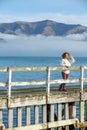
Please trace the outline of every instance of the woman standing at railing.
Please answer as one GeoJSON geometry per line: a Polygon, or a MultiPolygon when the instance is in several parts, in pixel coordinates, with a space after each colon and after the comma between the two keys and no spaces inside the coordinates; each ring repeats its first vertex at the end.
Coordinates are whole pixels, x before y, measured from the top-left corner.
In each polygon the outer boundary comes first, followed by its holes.
{"type": "MultiPolygon", "coordinates": [[[[70,67],[75,61],[76,60],[72,57],[74,56],[71,56],[71,54],[67,52],[64,52],[62,55],[61,66],[63,66],[67,68],[71,68],[70,67]]],[[[62,73],[62,78],[65,80],[67,80],[70,72],[70,70],[63,70],[62,73]]],[[[66,84],[64,83],[62,83],[59,88],[59,91],[67,91],[66,84]]]]}

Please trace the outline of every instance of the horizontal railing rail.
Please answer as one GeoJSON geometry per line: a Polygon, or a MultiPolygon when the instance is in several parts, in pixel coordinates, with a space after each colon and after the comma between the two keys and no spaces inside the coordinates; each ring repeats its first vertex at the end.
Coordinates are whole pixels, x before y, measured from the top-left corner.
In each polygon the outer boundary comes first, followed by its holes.
{"type": "MultiPolygon", "coordinates": [[[[13,71],[45,71],[47,68],[47,66],[43,66],[45,67],[42,66],[40,67],[11,67],[5,68],[7,67],[3,68],[0,68],[0,72],[7,72],[9,68],[13,71]]],[[[49,66],[50,70],[79,70],[80,68],[80,66],[73,66],[69,68],[64,67],[60,66],[49,66]]],[[[83,66],[85,70],[86,68],[87,70],[87,66],[83,66]]]]}
{"type": "Polygon", "coordinates": [[[22,86],[37,85],[45,85],[46,87],[47,94],[50,94],[50,85],[63,83],[80,83],[81,89],[82,92],[83,90],[83,83],[87,82],[87,78],[84,78],[84,70],[87,70],[87,66],[73,66],[69,68],[64,67],[60,66],[50,66],[48,67],[46,66],[42,67],[12,67],[4,68],[0,68],[0,72],[7,72],[8,74],[8,81],[6,82],[0,82],[0,87],[4,87],[7,86],[8,96],[9,98],[11,95],[11,90],[12,86],[22,86]],[[32,81],[33,80],[29,81],[20,81],[22,82],[18,81],[14,82],[12,80],[12,72],[31,72],[33,71],[35,72],[40,71],[46,71],[46,80],[38,80],[34,81],[36,80],[32,81]],[[52,80],[50,77],[51,73],[51,71],[61,71],[63,70],[75,70],[75,71],[79,70],[80,72],[80,77],[78,78],[74,78],[66,80],[61,79],[57,79],[56,81],[56,79],[52,80]]]}

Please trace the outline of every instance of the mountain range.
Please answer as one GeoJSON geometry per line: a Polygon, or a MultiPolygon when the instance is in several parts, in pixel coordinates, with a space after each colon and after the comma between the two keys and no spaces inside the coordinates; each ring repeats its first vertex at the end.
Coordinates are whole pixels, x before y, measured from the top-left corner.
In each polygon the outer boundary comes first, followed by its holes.
{"type": "Polygon", "coordinates": [[[52,36],[64,36],[72,34],[81,34],[85,32],[87,32],[87,27],[85,26],[83,26],[79,24],[66,24],[57,22],[50,20],[43,20],[45,21],[31,22],[26,22],[20,21],[9,23],[0,23],[0,33],[6,34],[19,35],[21,34],[29,36],[34,35],[34,36],[37,35],[52,36]]]}

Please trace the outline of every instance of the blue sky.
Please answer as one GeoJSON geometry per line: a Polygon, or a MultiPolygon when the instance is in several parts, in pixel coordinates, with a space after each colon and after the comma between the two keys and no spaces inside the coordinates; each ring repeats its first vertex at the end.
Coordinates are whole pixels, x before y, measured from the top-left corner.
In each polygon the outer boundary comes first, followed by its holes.
{"type": "Polygon", "coordinates": [[[13,14],[17,15],[21,15],[22,13],[26,15],[26,14],[33,13],[48,12],[55,12],[53,13],[58,12],[72,14],[81,14],[85,13],[86,15],[86,2],[87,4],[86,0],[0,0],[0,12],[3,13],[8,13],[13,15],[13,14]]]}
{"type": "MultiPolygon", "coordinates": [[[[0,0],[0,23],[5,22],[24,21],[28,21],[30,22],[44,20],[48,19],[58,21],[56,22],[61,22],[69,24],[81,24],[87,26],[87,0],[0,0]]],[[[4,38],[6,42],[4,42],[0,41],[0,56],[61,56],[61,53],[65,52],[63,51],[68,51],[74,55],[75,56],[86,56],[87,54],[87,44],[86,46],[87,38],[87,33],[67,36],[68,37],[51,37],[47,38],[42,36],[30,37],[20,36],[18,37],[10,35],[0,33],[0,38],[4,38]]]]}
{"type": "Polygon", "coordinates": [[[51,19],[59,22],[72,23],[77,23],[79,22],[81,24],[86,25],[87,21],[87,9],[86,4],[87,6],[87,0],[0,0],[0,22],[4,22],[19,21],[35,21],[47,19],[51,19]]]}
{"type": "Polygon", "coordinates": [[[48,12],[57,12],[66,13],[70,13],[74,14],[72,13],[78,14],[87,13],[85,12],[86,10],[86,2],[87,4],[86,0],[0,0],[0,12],[5,13],[14,14],[19,15],[23,13],[24,14],[33,13],[48,12]]]}

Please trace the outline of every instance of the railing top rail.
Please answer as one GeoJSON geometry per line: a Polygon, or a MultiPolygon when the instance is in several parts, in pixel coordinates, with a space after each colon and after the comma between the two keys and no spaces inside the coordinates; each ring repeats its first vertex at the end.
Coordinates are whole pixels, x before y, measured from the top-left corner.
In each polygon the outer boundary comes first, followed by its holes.
{"type": "Polygon", "coordinates": [[[7,68],[0,68],[0,72],[7,72],[7,68]]]}
{"type": "MultiPolygon", "coordinates": [[[[72,66],[69,68],[64,67],[60,66],[34,66],[36,67],[8,67],[6,68],[7,67],[3,68],[0,68],[0,72],[7,72],[8,70],[8,68],[9,68],[13,71],[43,71],[47,70],[48,67],[50,70],[79,70],[81,66],[72,66]]],[[[87,66],[83,66],[84,69],[87,69],[87,66]]]]}
{"type": "Polygon", "coordinates": [[[73,66],[69,68],[64,67],[60,66],[43,66],[39,67],[11,67],[10,69],[13,71],[44,71],[49,67],[50,70],[79,70],[80,68],[80,66],[73,66]]]}

